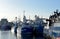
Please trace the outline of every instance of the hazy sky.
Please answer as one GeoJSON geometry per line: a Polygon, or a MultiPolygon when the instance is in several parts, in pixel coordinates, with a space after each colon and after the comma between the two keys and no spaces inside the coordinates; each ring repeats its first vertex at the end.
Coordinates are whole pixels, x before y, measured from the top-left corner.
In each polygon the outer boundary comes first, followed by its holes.
{"type": "Polygon", "coordinates": [[[25,13],[26,17],[29,17],[29,15],[32,19],[36,13],[37,15],[45,17],[51,16],[49,15],[53,13],[53,10],[54,12],[57,8],[58,9],[60,10],[60,0],[0,0],[0,20],[2,18],[6,18],[10,21],[15,19],[13,18],[16,17],[16,16],[22,18],[23,16],[23,12],[25,9],[25,13]]]}

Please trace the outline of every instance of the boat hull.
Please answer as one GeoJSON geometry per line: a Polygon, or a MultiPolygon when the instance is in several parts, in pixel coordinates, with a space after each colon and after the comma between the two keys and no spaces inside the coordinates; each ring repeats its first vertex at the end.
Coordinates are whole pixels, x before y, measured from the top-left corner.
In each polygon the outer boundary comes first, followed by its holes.
{"type": "Polygon", "coordinates": [[[0,30],[6,31],[4,30],[11,30],[11,26],[6,26],[8,25],[4,26],[2,26],[1,25],[0,30]]]}

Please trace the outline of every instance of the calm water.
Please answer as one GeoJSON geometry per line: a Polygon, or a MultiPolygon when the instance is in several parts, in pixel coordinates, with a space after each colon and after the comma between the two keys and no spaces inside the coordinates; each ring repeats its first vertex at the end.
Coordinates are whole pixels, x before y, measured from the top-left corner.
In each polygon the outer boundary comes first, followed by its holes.
{"type": "Polygon", "coordinates": [[[10,31],[0,31],[0,39],[21,39],[19,36],[16,38],[15,34],[14,34],[10,31]]]}
{"type": "MultiPolygon", "coordinates": [[[[20,35],[21,32],[18,32],[21,31],[21,30],[22,29],[18,28],[19,31],[18,30],[17,38],[13,31],[13,27],[12,29],[12,33],[11,31],[0,31],[0,39],[21,39],[21,33],[20,35]]],[[[31,39],[34,39],[33,37],[31,38],[27,37],[23,39],[29,39],[27,38],[31,39]]],[[[35,39],[42,39],[44,38],[36,37],[35,39]]]]}

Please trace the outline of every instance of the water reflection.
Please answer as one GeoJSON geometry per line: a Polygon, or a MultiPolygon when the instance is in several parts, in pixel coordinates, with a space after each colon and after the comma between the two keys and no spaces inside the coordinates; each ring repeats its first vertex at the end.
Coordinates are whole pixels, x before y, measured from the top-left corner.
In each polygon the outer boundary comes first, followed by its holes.
{"type": "Polygon", "coordinates": [[[0,39],[42,39],[44,38],[39,37],[28,36],[30,35],[26,36],[21,37],[20,33],[16,34],[14,34],[10,31],[0,31],[0,39]]]}
{"type": "Polygon", "coordinates": [[[9,31],[0,31],[0,39],[15,39],[17,38],[13,35],[15,34],[13,34],[9,31]]]}
{"type": "Polygon", "coordinates": [[[7,32],[2,31],[0,35],[1,35],[1,39],[8,39],[9,37],[9,33],[7,32]]]}

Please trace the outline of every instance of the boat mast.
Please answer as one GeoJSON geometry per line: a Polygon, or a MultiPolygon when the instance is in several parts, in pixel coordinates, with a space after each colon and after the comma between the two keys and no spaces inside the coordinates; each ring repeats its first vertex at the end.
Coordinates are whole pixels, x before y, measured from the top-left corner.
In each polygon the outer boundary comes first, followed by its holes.
{"type": "Polygon", "coordinates": [[[23,23],[26,23],[26,20],[25,11],[23,11],[23,23]]]}
{"type": "Polygon", "coordinates": [[[17,28],[17,17],[15,17],[16,22],[15,25],[17,28]]]}

